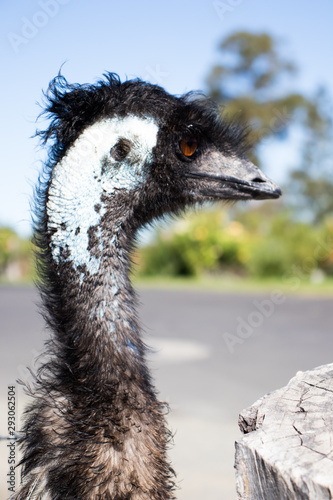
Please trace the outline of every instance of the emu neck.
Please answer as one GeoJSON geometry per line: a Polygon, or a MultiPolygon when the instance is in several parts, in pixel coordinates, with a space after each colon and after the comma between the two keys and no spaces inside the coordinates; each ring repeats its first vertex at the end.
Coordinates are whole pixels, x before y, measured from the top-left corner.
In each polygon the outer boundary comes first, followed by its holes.
{"type": "MultiPolygon", "coordinates": [[[[165,455],[170,435],[165,424],[165,407],[156,397],[144,359],[144,347],[140,339],[135,312],[135,298],[128,276],[128,252],[130,236],[128,232],[119,230],[105,237],[99,247],[104,249],[98,259],[99,267],[95,272],[85,272],[68,261],[59,264],[58,298],[56,311],[49,308],[51,323],[55,328],[56,341],[49,367],[53,378],[42,381],[45,388],[45,401],[36,404],[37,425],[40,429],[38,435],[45,436],[38,449],[47,468],[48,485],[52,498],[56,498],[55,492],[72,492],[70,498],[112,498],[140,500],[165,500],[173,498],[173,472],[165,455]],[[89,463],[82,461],[80,457],[89,457],[89,463]]],[[[38,492],[46,491],[42,483],[38,492]]],[[[36,478],[32,474],[31,485],[36,478]]]]}
{"type": "Polygon", "coordinates": [[[66,279],[61,290],[61,303],[63,307],[59,313],[68,320],[58,332],[62,344],[66,353],[66,366],[85,386],[90,385],[96,389],[114,381],[115,377],[119,377],[115,370],[115,366],[122,366],[125,371],[135,371],[143,362],[143,349],[139,334],[139,327],[136,319],[135,302],[135,296],[128,275],[129,262],[127,252],[128,242],[125,234],[114,233],[111,238],[109,234],[103,242],[95,242],[98,247],[104,247],[98,258],[99,266],[95,273],[86,272],[82,276],[82,268],[77,269],[69,263],[64,267],[72,267],[72,278],[68,284],[66,279]]]}
{"type": "Polygon", "coordinates": [[[97,122],[85,129],[63,158],[53,167],[48,190],[46,212],[48,240],[53,278],[56,283],[54,302],[44,297],[51,317],[51,326],[55,331],[66,354],[60,358],[66,360],[65,366],[86,383],[96,383],[96,379],[102,382],[113,377],[115,364],[128,366],[135,370],[143,352],[135,316],[135,302],[128,276],[128,251],[134,231],[133,202],[137,188],[143,185],[146,179],[147,164],[151,161],[152,150],[156,143],[158,127],[152,119],[129,116],[122,119],[115,117],[97,122]],[[121,160],[117,154],[119,142],[125,138],[131,146],[126,158],[121,160]]]}

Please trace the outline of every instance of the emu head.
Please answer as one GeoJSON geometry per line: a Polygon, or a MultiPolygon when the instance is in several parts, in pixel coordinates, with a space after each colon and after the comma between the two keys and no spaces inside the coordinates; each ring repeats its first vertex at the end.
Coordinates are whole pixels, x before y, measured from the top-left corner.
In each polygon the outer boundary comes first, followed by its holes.
{"type": "Polygon", "coordinates": [[[47,193],[47,229],[54,258],[84,262],[90,259],[89,253],[93,247],[97,253],[104,232],[110,238],[119,227],[135,230],[155,217],[181,209],[188,205],[207,200],[241,200],[279,198],[281,190],[246,158],[245,134],[240,128],[223,120],[216,106],[208,99],[191,94],[176,98],[159,87],[136,80],[122,83],[111,73],[104,80],[94,85],[68,85],[64,77],[57,77],[51,84],[48,95],[49,103],[47,109],[53,119],[48,130],[42,133],[44,140],[53,139],[50,164],[51,172],[47,193]]]}

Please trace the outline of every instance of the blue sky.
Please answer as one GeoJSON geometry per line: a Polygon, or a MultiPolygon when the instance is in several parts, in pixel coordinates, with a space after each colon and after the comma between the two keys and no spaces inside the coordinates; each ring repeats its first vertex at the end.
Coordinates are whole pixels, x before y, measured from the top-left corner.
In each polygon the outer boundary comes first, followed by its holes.
{"type": "MultiPolygon", "coordinates": [[[[105,70],[117,72],[122,79],[139,77],[161,85],[169,92],[179,94],[194,89],[205,89],[205,79],[211,67],[219,61],[218,44],[223,37],[237,30],[267,31],[279,40],[282,53],[297,63],[299,70],[287,90],[303,91],[311,95],[319,85],[325,85],[332,96],[333,82],[332,50],[333,46],[333,2],[329,0],[314,1],[308,0],[197,0],[169,1],[127,0],[119,1],[93,0],[9,0],[1,2],[0,19],[2,58],[1,128],[2,146],[0,152],[1,181],[0,186],[0,225],[9,225],[21,234],[28,235],[30,230],[29,204],[41,164],[42,153],[38,149],[38,140],[30,138],[37,128],[35,121],[40,109],[36,103],[41,101],[42,92],[64,62],[63,73],[71,82],[95,82],[105,70]]],[[[297,148],[292,146],[293,137],[286,143],[267,144],[263,150],[264,170],[280,182],[284,180],[287,170],[297,162],[297,148]]]]}

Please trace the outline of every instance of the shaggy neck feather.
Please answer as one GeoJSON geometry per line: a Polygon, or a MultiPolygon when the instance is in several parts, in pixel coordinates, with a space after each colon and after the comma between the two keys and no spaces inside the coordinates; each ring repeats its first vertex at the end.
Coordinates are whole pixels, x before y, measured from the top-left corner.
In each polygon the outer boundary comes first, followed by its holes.
{"type": "Polygon", "coordinates": [[[109,241],[105,242],[103,251],[99,258],[100,266],[97,272],[87,276],[82,281],[79,270],[74,272],[75,278],[70,285],[66,284],[62,291],[63,299],[60,303],[65,304],[66,317],[70,320],[59,333],[64,350],[69,353],[65,368],[75,374],[76,384],[78,378],[85,386],[90,385],[96,389],[101,388],[105,394],[105,384],[113,382],[120,376],[117,366],[126,367],[126,371],[137,372],[139,365],[144,365],[142,343],[139,336],[139,326],[136,318],[134,293],[128,277],[128,266],[127,245],[122,244],[123,237],[115,236],[109,241]]]}

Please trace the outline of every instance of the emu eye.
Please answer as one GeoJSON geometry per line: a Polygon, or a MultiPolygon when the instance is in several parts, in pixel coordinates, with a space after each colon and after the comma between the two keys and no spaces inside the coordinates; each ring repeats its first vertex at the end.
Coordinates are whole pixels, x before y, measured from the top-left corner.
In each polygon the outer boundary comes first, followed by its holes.
{"type": "Polygon", "coordinates": [[[183,154],[187,157],[191,157],[196,151],[198,147],[198,142],[196,138],[192,136],[190,136],[185,138],[180,141],[180,148],[183,154]]]}

